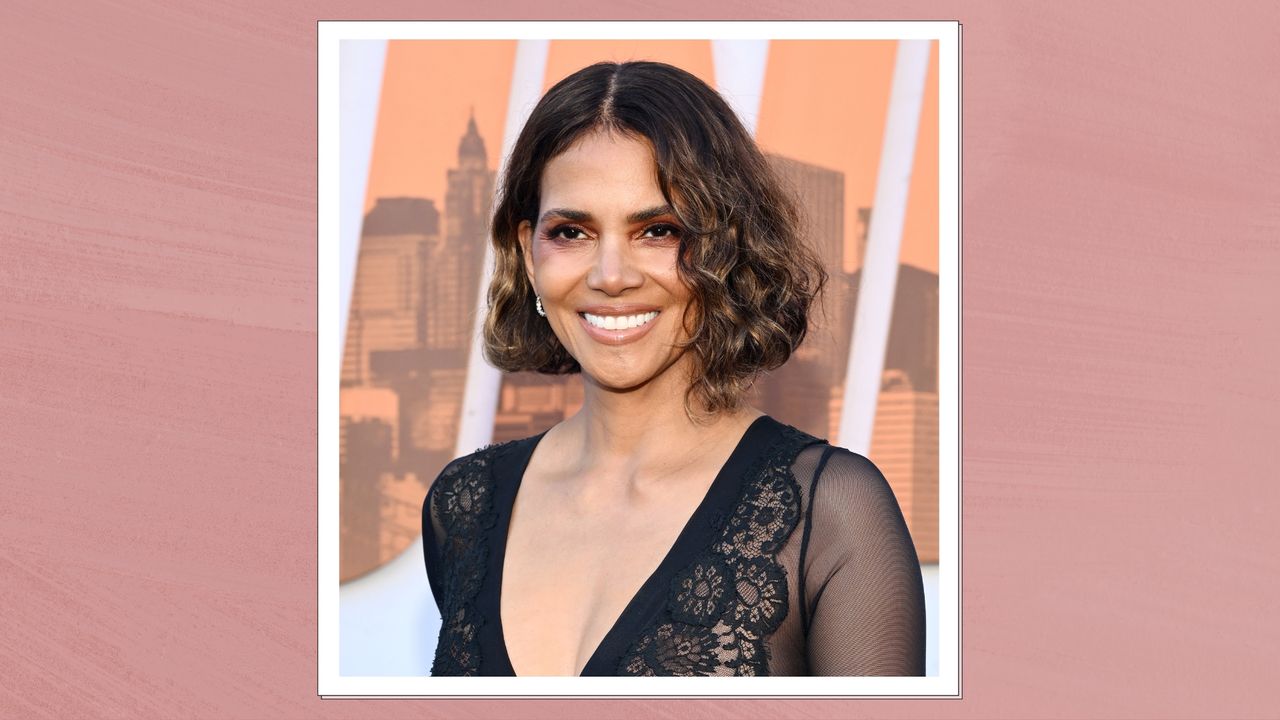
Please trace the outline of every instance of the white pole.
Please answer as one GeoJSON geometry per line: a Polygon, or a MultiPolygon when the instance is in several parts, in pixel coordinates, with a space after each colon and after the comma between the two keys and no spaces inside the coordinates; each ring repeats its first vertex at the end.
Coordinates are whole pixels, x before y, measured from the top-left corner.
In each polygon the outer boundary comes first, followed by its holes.
{"type": "MultiPolygon", "coordinates": [[[[479,283],[458,435],[455,447],[455,457],[466,455],[491,442],[502,377],[501,372],[484,360],[482,335],[487,305],[487,292],[494,267],[494,255],[490,241],[486,235],[482,277],[479,283]]],[[[545,75],[549,44],[548,40],[519,40],[517,48],[501,153],[500,171],[505,170],[506,161],[518,135],[541,95],[545,75]]]]}
{"type": "Polygon", "coordinates": [[[756,133],[762,97],[769,46],[769,40],[712,40],[713,61],[717,91],[727,100],[753,138],[756,133]]]}
{"type": "Polygon", "coordinates": [[[340,257],[338,357],[342,357],[345,350],[346,332],[352,297],[368,181],[387,47],[386,40],[341,40],[339,44],[340,65],[338,130],[341,138],[339,158],[340,204],[340,230],[339,239],[340,257]]]}
{"type": "Polygon", "coordinates": [[[895,295],[903,226],[931,44],[929,40],[899,40],[865,258],[863,262],[838,436],[839,445],[864,456],[869,452],[895,295]]]}

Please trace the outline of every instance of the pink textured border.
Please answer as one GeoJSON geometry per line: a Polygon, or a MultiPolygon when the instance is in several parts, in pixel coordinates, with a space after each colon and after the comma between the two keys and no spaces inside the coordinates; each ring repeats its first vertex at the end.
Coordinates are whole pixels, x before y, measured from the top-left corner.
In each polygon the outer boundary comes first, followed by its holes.
{"type": "MultiPolygon", "coordinates": [[[[740,2],[697,5],[700,19],[763,18],[960,19],[964,24],[964,700],[323,701],[315,696],[315,19],[354,17],[336,4],[126,2],[59,6],[20,0],[0,12],[0,427],[0,678],[0,716],[257,717],[846,717],[1269,717],[1279,706],[1267,687],[1280,634],[1274,615],[1280,586],[1275,530],[1280,338],[1275,281],[1280,265],[1277,151],[1276,6],[997,3],[750,6],[740,2]]],[[[558,4],[554,17],[671,19],[693,7],[630,1],[607,14],[595,3],[558,4]]],[[[469,5],[376,2],[357,9],[364,17],[468,19],[469,5]]],[[[537,17],[528,3],[493,2],[485,10],[514,20],[537,17]]]]}

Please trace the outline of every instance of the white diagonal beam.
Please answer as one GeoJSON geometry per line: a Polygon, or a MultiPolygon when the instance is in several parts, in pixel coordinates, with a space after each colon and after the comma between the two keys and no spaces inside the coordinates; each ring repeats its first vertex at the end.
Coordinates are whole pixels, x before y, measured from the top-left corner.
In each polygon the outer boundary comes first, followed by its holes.
{"type": "Polygon", "coordinates": [[[338,175],[340,180],[339,246],[340,250],[338,358],[342,357],[345,348],[346,332],[352,297],[373,146],[387,47],[386,40],[342,40],[339,44],[339,110],[338,127],[340,142],[338,175]]]}
{"type": "Polygon", "coordinates": [[[731,106],[750,134],[754,137],[757,129],[770,41],[766,40],[712,40],[712,46],[714,70],[717,90],[731,106]]]}
{"type": "Polygon", "coordinates": [[[865,456],[869,453],[892,314],[904,221],[931,44],[930,40],[899,40],[898,48],[865,256],[862,267],[838,436],[838,445],[865,456]]]}
{"type": "MultiPolygon", "coordinates": [[[[454,456],[461,457],[492,441],[495,418],[503,373],[486,361],[483,354],[483,331],[487,306],[487,292],[494,267],[494,255],[491,243],[486,233],[482,276],[478,289],[459,428],[454,456]]],[[[500,158],[499,177],[500,183],[511,148],[542,93],[550,40],[519,40],[517,47],[500,158]]]]}

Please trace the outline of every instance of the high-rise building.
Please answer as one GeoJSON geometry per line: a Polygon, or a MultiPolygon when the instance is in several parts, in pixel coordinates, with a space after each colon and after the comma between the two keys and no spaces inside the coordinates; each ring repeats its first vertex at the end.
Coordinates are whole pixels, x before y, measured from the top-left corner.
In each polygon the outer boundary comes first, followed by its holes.
{"type": "Polygon", "coordinates": [[[447,461],[451,459],[455,448],[458,425],[465,386],[466,367],[432,368],[427,371],[426,384],[416,401],[412,403],[413,413],[406,419],[409,424],[408,440],[412,446],[447,461]]]}
{"type": "Polygon", "coordinates": [[[422,528],[422,509],[425,496],[425,486],[414,472],[387,472],[380,475],[378,481],[381,532],[379,536],[379,564],[384,563],[396,557],[418,537],[422,528]]]}
{"type": "MultiPolygon", "coordinates": [[[[367,387],[356,386],[341,389],[339,395],[340,419],[340,463],[345,465],[349,462],[360,463],[366,459],[359,456],[352,456],[349,444],[349,430],[352,424],[370,420],[377,420],[392,428],[397,427],[399,415],[399,398],[391,388],[367,387]]],[[[390,438],[390,445],[388,449],[388,459],[394,463],[399,457],[398,434],[393,432],[390,438]]],[[[368,445],[358,448],[358,452],[368,452],[368,445]]]]}
{"type": "Polygon", "coordinates": [[[546,375],[529,372],[506,374],[503,379],[498,410],[495,417],[494,442],[500,442],[527,437],[542,432],[577,412],[584,400],[583,380],[580,374],[562,375],[546,375]]]}
{"type": "Polygon", "coordinates": [[[365,419],[344,423],[347,453],[347,462],[340,464],[340,578],[344,580],[356,577],[379,565],[381,561],[380,537],[382,533],[379,478],[391,468],[392,427],[380,419],[365,419]]]}
{"type": "Polygon", "coordinates": [[[795,195],[804,216],[804,239],[815,252],[829,276],[828,283],[819,303],[811,309],[808,335],[785,366],[760,379],[757,398],[764,410],[778,419],[819,437],[829,437],[832,431],[827,415],[831,387],[843,380],[843,366],[847,353],[848,300],[841,282],[844,250],[844,176],[841,172],[777,155],[765,156],[777,174],[795,195]]]}
{"type": "Polygon", "coordinates": [[[465,370],[486,243],[494,173],[488,169],[485,146],[472,117],[459,144],[457,167],[448,170],[443,223],[433,200],[420,198],[380,198],[364,221],[343,361],[342,480],[342,579],[360,576],[401,552],[420,532],[420,509],[426,485],[453,456],[465,380],[465,370]]]}
{"type": "Polygon", "coordinates": [[[427,260],[429,248],[439,240],[439,215],[432,201],[418,198],[380,198],[365,218],[355,276],[341,380],[343,386],[386,384],[375,380],[371,360],[374,352],[408,350],[421,346],[424,333],[424,310],[427,282],[427,260]]]}
{"type": "Polygon", "coordinates": [[[871,207],[858,207],[857,212],[857,218],[854,230],[854,258],[846,258],[846,266],[851,272],[861,268],[865,260],[865,254],[869,233],[869,229],[871,218],[871,207]]]}
{"type": "Polygon", "coordinates": [[[432,274],[429,297],[430,318],[426,343],[428,349],[464,351],[470,347],[488,233],[495,174],[488,168],[485,144],[472,116],[458,147],[458,166],[447,171],[444,241],[431,256],[432,274]]]}
{"type": "Polygon", "coordinates": [[[426,477],[451,457],[459,419],[477,295],[482,274],[494,173],[488,169],[485,144],[472,117],[459,143],[457,167],[448,170],[443,232],[440,227],[440,214],[431,200],[414,198],[380,199],[366,220],[352,314],[352,331],[348,340],[345,377],[352,383],[392,387],[400,398],[396,438],[401,469],[426,477]],[[396,331],[385,329],[375,336],[377,322],[396,331]]]}
{"type": "Polygon", "coordinates": [[[838,171],[775,154],[765,154],[775,172],[792,191],[806,216],[807,231],[806,239],[818,254],[827,270],[832,273],[840,272],[844,261],[844,174],[838,171]]]}
{"type": "MultiPolygon", "coordinates": [[[[911,385],[914,389],[937,392],[938,384],[939,294],[937,274],[909,265],[899,264],[889,334],[885,353],[884,368],[904,369],[910,379],[911,385]]],[[[860,269],[849,276],[849,292],[852,302],[849,309],[849,319],[854,317],[862,273],[860,269]]]]}

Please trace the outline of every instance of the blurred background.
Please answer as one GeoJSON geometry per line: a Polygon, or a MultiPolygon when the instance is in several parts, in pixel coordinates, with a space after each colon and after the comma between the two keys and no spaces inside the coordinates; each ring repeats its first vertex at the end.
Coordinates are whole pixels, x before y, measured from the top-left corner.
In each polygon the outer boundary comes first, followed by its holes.
{"type": "MultiPolygon", "coordinates": [[[[421,549],[421,508],[428,484],[461,450],[458,445],[479,289],[483,279],[488,216],[505,137],[515,79],[531,72],[515,41],[346,41],[341,48],[342,293],[343,345],[340,398],[340,672],[344,675],[426,675],[432,659],[440,619],[426,582],[421,549]]],[[[796,191],[810,222],[809,237],[831,274],[822,312],[815,313],[809,337],[787,364],[757,383],[753,404],[779,420],[836,443],[839,435],[854,326],[899,42],[895,41],[554,41],[545,43],[532,72],[542,78],[538,94],[579,68],[601,60],[657,60],[682,67],[725,93],[779,173],[796,191]]],[[[884,473],[898,498],[924,568],[929,622],[928,674],[937,674],[938,556],[938,62],[936,41],[929,54],[892,295],[888,333],[868,455],[884,473]]],[[[580,376],[502,375],[489,440],[496,443],[539,433],[576,412],[583,401],[580,376]]]]}

